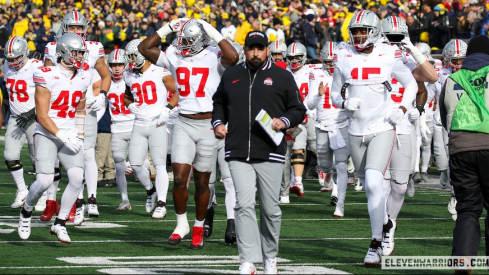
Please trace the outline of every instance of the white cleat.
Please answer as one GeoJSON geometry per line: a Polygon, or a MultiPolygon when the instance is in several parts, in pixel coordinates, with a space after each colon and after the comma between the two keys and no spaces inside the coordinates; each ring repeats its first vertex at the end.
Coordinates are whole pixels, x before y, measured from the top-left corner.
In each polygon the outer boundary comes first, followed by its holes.
{"type": "Polygon", "coordinates": [[[132,209],[131,205],[129,201],[122,201],[122,202],[116,210],[121,211],[130,210],[132,209]]]}
{"type": "MultiPolygon", "coordinates": [[[[449,213],[456,216],[457,214],[456,207],[457,201],[453,193],[452,192],[447,208],[449,213]]],[[[455,219],[456,221],[456,218],[455,219]]]]}
{"type": "Polygon", "coordinates": [[[39,211],[43,212],[44,211],[46,207],[47,194],[45,191],[42,196],[39,199],[36,205],[35,206],[35,211],[39,211]]]}
{"type": "Polygon", "coordinates": [[[264,274],[278,274],[277,263],[277,259],[275,258],[271,258],[273,259],[265,259],[263,264],[264,266],[264,274]]]}
{"type": "Polygon", "coordinates": [[[397,222],[395,223],[391,221],[390,218],[388,224],[384,225],[383,238],[382,244],[383,256],[390,256],[394,251],[395,244],[394,241],[394,234],[397,229],[397,222]]]}
{"type": "Polygon", "coordinates": [[[166,203],[162,202],[163,201],[158,201],[157,205],[154,212],[152,216],[152,219],[164,219],[166,215],[167,211],[165,205],[166,207],[166,203]]]}
{"type": "Polygon", "coordinates": [[[344,217],[344,204],[337,203],[336,206],[335,210],[333,214],[334,217],[344,217]]]}
{"type": "Polygon", "coordinates": [[[318,172],[318,180],[320,185],[323,186],[324,186],[326,175],[322,170],[318,168],[317,170],[318,172]]]}
{"type": "Polygon", "coordinates": [[[256,268],[253,263],[248,262],[244,262],[246,263],[241,264],[239,268],[240,274],[257,274],[256,268]]]}
{"type": "Polygon", "coordinates": [[[21,212],[20,217],[18,229],[18,234],[21,239],[26,240],[30,237],[31,231],[31,219],[32,217],[26,218],[25,219],[21,212]]]}
{"type": "Polygon", "coordinates": [[[155,209],[156,205],[156,195],[157,197],[156,191],[151,194],[152,195],[147,195],[146,208],[146,212],[149,213],[150,213],[155,209]]]}
{"type": "Polygon", "coordinates": [[[12,210],[13,209],[21,208],[23,205],[28,194],[28,190],[27,188],[21,191],[17,190],[16,195],[16,197],[13,204],[11,206],[12,210]]]}
{"type": "Polygon", "coordinates": [[[86,205],[84,204],[81,205],[83,206],[76,208],[76,213],[75,218],[73,222],[74,225],[77,226],[81,225],[84,221],[85,211],[86,205]]]}
{"type": "Polygon", "coordinates": [[[378,241],[374,239],[372,241],[367,253],[364,259],[364,264],[368,266],[377,266],[380,264],[382,255],[383,254],[381,245],[378,241]]]}
{"type": "Polygon", "coordinates": [[[440,184],[442,189],[444,189],[448,188],[449,182],[447,174],[447,171],[445,170],[441,172],[440,179],[440,184]]]}
{"type": "Polygon", "coordinates": [[[452,216],[453,221],[456,221],[457,220],[457,216],[459,215],[455,214],[453,215],[452,216]]]}
{"type": "Polygon", "coordinates": [[[359,192],[363,191],[363,187],[360,179],[359,178],[355,178],[355,185],[354,190],[358,192],[359,192]]]}
{"type": "Polygon", "coordinates": [[[348,157],[347,166],[347,171],[349,174],[353,174],[355,172],[355,168],[352,160],[351,157],[348,157]]]}
{"type": "Polygon", "coordinates": [[[281,196],[280,199],[280,204],[290,204],[290,201],[289,196],[281,196]]]}
{"type": "Polygon", "coordinates": [[[67,232],[66,227],[59,224],[57,224],[51,226],[50,231],[52,235],[57,235],[58,241],[62,242],[63,243],[67,243],[67,244],[71,243],[71,240],[67,232]]]}
{"type": "Polygon", "coordinates": [[[334,187],[333,174],[334,173],[326,173],[324,185],[321,189],[320,191],[323,192],[328,192],[332,191],[334,187]]]}
{"type": "Polygon", "coordinates": [[[414,196],[415,192],[414,181],[412,177],[411,177],[408,182],[407,187],[407,192],[406,192],[409,198],[412,198],[414,196]]]}
{"type": "Polygon", "coordinates": [[[91,217],[99,217],[98,205],[97,204],[93,204],[89,203],[87,205],[88,210],[87,212],[90,218],[91,217]]]}

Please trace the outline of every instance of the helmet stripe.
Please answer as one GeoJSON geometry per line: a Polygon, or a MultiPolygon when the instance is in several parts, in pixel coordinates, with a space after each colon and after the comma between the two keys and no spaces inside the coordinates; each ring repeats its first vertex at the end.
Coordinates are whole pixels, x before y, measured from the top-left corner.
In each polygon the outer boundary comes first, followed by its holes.
{"type": "Polygon", "coordinates": [[[9,55],[12,55],[12,51],[13,43],[16,39],[16,37],[14,37],[10,40],[9,47],[9,55]]]}
{"type": "Polygon", "coordinates": [[[276,40],[275,46],[276,50],[279,50],[279,40],[276,40]]]}
{"type": "Polygon", "coordinates": [[[460,49],[459,40],[457,39],[455,40],[456,50],[456,55],[459,56],[460,54],[460,49]]]}
{"type": "Polygon", "coordinates": [[[74,16],[75,23],[79,23],[78,15],[76,11],[73,12],[74,16]]]}
{"type": "Polygon", "coordinates": [[[295,54],[295,50],[296,44],[295,41],[292,45],[291,53],[294,54],[295,54]]]}
{"type": "Polygon", "coordinates": [[[393,16],[392,19],[393,27],[395,31],[396,29],[397,31],[398,27],[397,17],[393,16]]]}
{"type": "Polygon", "coordinates": [[[116,48],[114,58],[116,62],[118,59],[118,57],[119,49],[117,49],[116,48]]]}
{"type": "Polygon", "coordinates": [[[356,23],[360,23],[362,17],[364,12],[364,10],[361,10],[358,14],[356,20],[355,24],[356,23]]]}
{"type": "Polygon", "coordinates": [[[333,44],[331,41],[329,44],[329,56],[327,57],[332,57],[333,55],[333,44]]]}
{"type": "MultiPolygon", "coordinates": [[[[180,35],[183,35],[183,31],[185,26],[187,26],[185,25],[191,21],[192,20],[189,20],[185,22],[181,27],[180,35]]],[[[179,44],[181,42],[179,39],[179,44]]]]}

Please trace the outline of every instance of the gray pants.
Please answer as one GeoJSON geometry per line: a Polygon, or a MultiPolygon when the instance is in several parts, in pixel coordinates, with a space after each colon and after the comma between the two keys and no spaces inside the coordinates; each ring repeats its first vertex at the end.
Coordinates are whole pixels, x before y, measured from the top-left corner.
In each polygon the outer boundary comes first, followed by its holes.
{"type": "MultiPolygon", "coordinates": [[[[430,161],[429,160],[431,156],[431,145],[434,133],[434,130],[433,121],[427,121],[427,126],[430,130],[431,132],[428,136],[427,140],[422,139],[421,152],[421,159],[422,161],[421,166],[424,167],[428,167],[428,164],[424,162],[430,161]]],[[[426,170],[422,171],[420,172],[426,172],[426,170]]]]}
{"type": "Polygon", "coordinates": [[[215,185],[217,178],[217,172],[218,166],[220,171],[222,179],[230,178],[232,176],[231,175],[228,162],[225,161],[225,139],[219,139],[217,143],[217,165],[215,165],[210,176],[209,184],[210,194],[209,198],[208,209],[212,206],[213,200],[215,193],[215,185]]]}
{"type": "Polygon", "coordinates": [[[33,137],[37,123],[34,119],[30,120],[25,127],[18,127],[16,120],[17,116],[11,116],[8,123],[7,131],[5,135],[5,149],[4,154],[5,160],[12,161],[16,160],[20,160],[20,154],[25,140],[27,139],[29,154],[32,164],[36,163],[35,162],[34,149],[34,144],[33,137]]]}
{"type": "Polygon", "coordinates": [[[341,162],[347,163],[348,158],[350,154],[349,144],[348,137],[348,128],[344,127],[339,130],[346,144],[344,147],[334,150],[330,148],[330,142],[328,132],[316,128],[317,156],[318,164],[321,170],[326,173],[330,171],[333,167],[333,154],[334,156],[335,164],[341,162]]]}
{"type": "Polygon", "coordinates": [[[316,152],[316,135],[315,124],[314,120],[313,120],[309,118],[307,123],[305,124],[300,124],[299,126],[302,130],[302,131],[295,139],[294,145],[293,146],[293,150],[297,150],[309,148],[310,151],[316,152]]]}
{"type": "Polygon", "coordinates": [[[36,173],[41,174],[54,174],[54,170],[56,159],[57,157],[61,163],[65,168],[67,172],[70,168],[77,167],[84,169],[84,161],[83,148],[78,153],[74,153],[64,146],[63,142],[58,139],[52,139],[44,136],[40,134],[36,134],[34,140],[35,138],[36,160],[36,173]]]}
{"type": "Polygon", "coordinates": [[[285,197],[289,196],[290,192],[291,172],[291,158],[293,143],[293,141],[286,141],[287,143],[287,149],[285,157],[285,161],[283,169],[283,175],[280,194],[285,197]]]}
{"type": "Polygon", "coordinates": [[[413,157],[412,142],[412,138],[413,134],[408,134],[406,135],[397,135],[397,140],[394,146],[390,162],[390,178],[400,184],[408,184],[409,176],[412,172],[412,161],[413,157]]]}
{"type": "Polygon", "coordinates": [[[111,147],[113,158],[115,163],[124,162],[126,161],[131,136],[132,132],[125,132],[121,133],[113,133],[111,136],[111,147]]]}
{"type": "MultiPolygon", "coordinates": [[[[379,171],[383,173],[387,170],[395,140],[395,134],[394,130],[389,130],[378,133],[362,136],[357,136],[349,135],[349,140],[351,156],[358,178],[365,179],[365,169],[371,169],[379,171]]],[[[409,147],[410,153],[411,151],[411,147],[409,147]]]]}
{"type": "Polygon", "coordinates": [[[167,148],[167,134],[165,125],[157,127],[157,125],[149,126],[142,126],[134,125],[129,146],[129,160],[132,165],[138,166],[142,165],[147,156],[148,148],[151,154],[151,158],[154,166],[162,165],[166,166],[167,148]]]}
{"type": "Polygon", "coordinates": [[[238,161],[230,161],[229,165],[236,192],[235,221],[240,263],[249,262],[261,262],[265,259],[275,258],[278,253],[282,213],[279,204],[279,197],[281,177],[283,169],[283,163],[278,163],[268,162],[250,163],[238,161]],[[258,229],[255,208],[255,197],[258,190],[260,214],[260,230],[258,229]]]}
{"type": "Polygon", "coordinates": [[[98,128],[98,124],[97,120],[96,111],[91,110],[93,109],[88,109],[86,112],[85,126],[84,141],[84,149],[87,150],[85,149],[95,148],[96,144],[98,128]]]}
{"type": "Polygon", "coordinates": [[[433,138],[434,155],[436,160],[436,165],[438,170],[447,170],[448,164],[448,159],[446,149],[444,142],[444,135],[446,131],[441,126],[437,126],[435,125],[433,129],[434,129],[433,138]]]}

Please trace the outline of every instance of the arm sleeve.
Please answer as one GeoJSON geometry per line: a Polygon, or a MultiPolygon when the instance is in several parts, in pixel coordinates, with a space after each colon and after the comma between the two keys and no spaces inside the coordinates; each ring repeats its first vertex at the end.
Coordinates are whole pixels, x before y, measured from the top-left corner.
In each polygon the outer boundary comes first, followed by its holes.
{"type": "Polygon", "coordinates": [[[286,97],[285,96],[286,101],[285,104],[286,112],[279,118],[284,122],[288,128],[294,127],[299,124],[304,120],[305,112],[306,114],[306,109],[303,103],[300,95],[298,89],[297,85],[291,73],[284,73],[285,77],[284,82],[286,97]]]}
{"type": "Polygon", "coordinates": [[[224,85],[224,78],[222,78],[220,83],[215,94],[213,96],[213,109],[212,118],[211,122],[214,129],[219,125],[222,124],[224,125],[227,124],[227,114],[226,110],[227,106],[227,97],[224,85]]]}
{"type": "Polygon", "coordinates": [[[305,99],[306,104],[309,110],[314,110],[316,107],[318,103],[321,98],[318,93],[319,85],[317,78],[317,76],[315,76],[313,72],[310,72],[309,81],[309,90],[308,94],[305,99]]]}
{"type": "Polygon", "coordinates": [[[418,89],[416,81],[413,76],[411,72],[403,63],[401,59],[397,59],[397,60],[394,64],[393,73],[394,77],[400,82],[405,89],[402,100],[400,105],[404,107],[408,110],[413,108],[413,103],[415,100],[418,89]]]}
{"type": "Polygon", "coordinates": [[[341,95],[341,89],[344,83],[343,75],[342,74],[340,69],[335,65],[334,69],[333,80],[331,88],[331,99],[334,105],[339,106],[337,107],[342,108],[342,104],[344,100],[341,95]]]}
{"type": "Polygon", "coordinates": [[[439,99],[439,106],[440,116],[442,124],[445,129],[448,129],[446,117],[447,117],[447,113],[446,109],[444,105],[444,100],[446,89],[446,85],[448,81],[446,81],[445,84],[441,90],[441,93],[439,99]]]}

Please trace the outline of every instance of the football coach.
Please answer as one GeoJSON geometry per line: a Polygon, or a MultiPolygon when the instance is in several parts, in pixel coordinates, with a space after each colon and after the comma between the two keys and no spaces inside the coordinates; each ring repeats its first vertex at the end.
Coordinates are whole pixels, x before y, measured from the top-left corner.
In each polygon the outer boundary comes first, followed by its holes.
{"type": "Polygon", "coordinates": [[[225,157],[228,162],[236,193],[235,217],[237,241],[241,266],[240,267],[241,274],[252,273],[255,269],[254,262],[264,262],[265,273],[272,272],[277,273],[277,257],[281,224],[281,210],[279,206],[279,196],[286,150],[286,142],[284,136],[278,146],[255,119],[261,110],[266,111],[273,120],[272,125],[273,130],[282,132],[301,123],[306,111],[291,73],[273,64],[268,58],[270,51],[266,34],[260,31],[252,31],[247,34],[244,49],[246,62],[227,69],[224,73],[219,86],[213,97],[213,112],[212,121],[216,138],[225,138],[225,157]],[[260,220],[260,231],[258,227],[255,211],[255,197],[257,189],[259,194],[260,220]]]}

